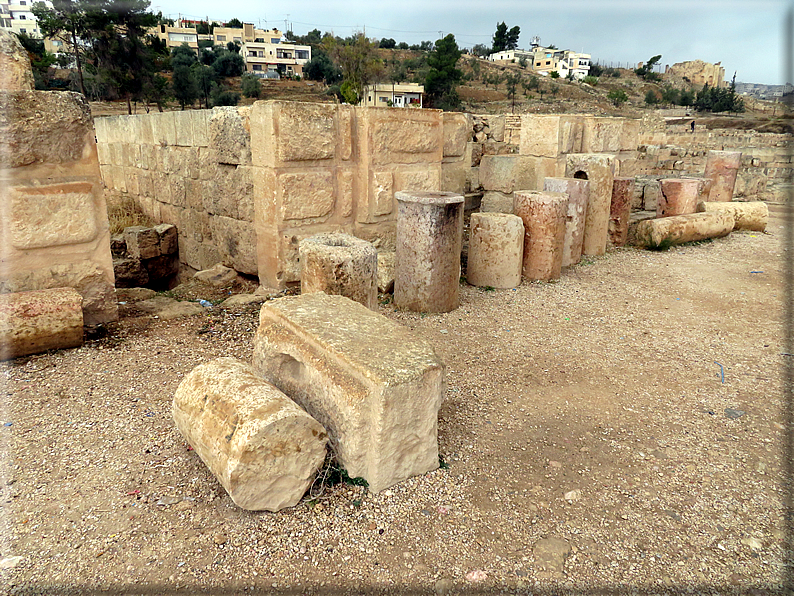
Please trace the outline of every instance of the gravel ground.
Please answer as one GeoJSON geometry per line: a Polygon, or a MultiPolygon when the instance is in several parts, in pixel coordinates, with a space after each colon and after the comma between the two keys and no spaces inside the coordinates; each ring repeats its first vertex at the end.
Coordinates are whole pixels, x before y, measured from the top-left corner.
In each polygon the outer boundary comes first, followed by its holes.
{"type": "Polygon", "coordinates": [[[0,578],[10,593],[94,592],[157,593],[310,593],[371,591],[440,594],[469,591],[527,593],[614,589],[627,592],[772,593],[781,581],[783,549],[781,452],[783,435],[781,368],[783,361],[783,219],[775,215],[766,233],[737,233],[716,241],[656,252],[622,249],[571,268],[558,283],[526,283],[514,290],[485,291],[463,284],[460,309],[442,316],[397,312],[385,296],[380,311],[431,341],[448,366],[448,391],[440,413],[440,450],[446,466],[377,494],[344,483],[325,488],[320,497],[276,514],[238,510],[176,430],[170,416],[171,399],[180,380],[196,365],[221,355],[250,360],[259,306],[228,310],[216,305],[199,315],[168,321],[138,315],[132,305],[106,336],[76,348],[0,364],[5,387],[0,436],[2,444],[0,578]]]}

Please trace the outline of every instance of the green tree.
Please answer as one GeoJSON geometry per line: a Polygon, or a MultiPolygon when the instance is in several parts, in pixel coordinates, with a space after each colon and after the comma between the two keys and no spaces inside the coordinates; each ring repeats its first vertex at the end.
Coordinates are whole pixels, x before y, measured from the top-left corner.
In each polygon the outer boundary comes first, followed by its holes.
{"type": "Polygon", "coordinates": [[[650,106],[658,104],[660,100],[659,96],[656,90],[650,89],[646,92],[645,99],[645,103],[650,106]]]}
{"type": "Polygon", "coordinates": [[[35,2],[32,6],[31,11],[37,18],[39,29],[44,37],[59,40],[70,48],[74,58],[79,81],[79,88],[82,95],[87,95],[83,72],[83,47],[81,42],[89,36],[86,12],[92,6],[85,0],[51,0],[49,7],[43,2],[35,2]]]}
{"type": "Polygon", "coordinates": [[[242,56],[225,50],[212,62],[212,68],[218,77],[234,77],[241,76],[245,69],[245,62],[242,56]]]}
{"type": "Polygon", "coordinates": [[[163,108],[166,104],[167,100],[172,96],[168,80],[159,73],[155,73],[144,82],[142,93],[142,97],[147,104],[147,112],[148,110],[148,103],[154,103],[157,107],[159,112],[163,112],[163,108]]]}
{"type": "Polygon", "coordinates": [[[409,49],[409,45],[405,42],[400,42],[397,47],[398,49],[405,50],[409,49]]]}
{"type": "Polygon", "coordinates": [[[560,75],[558,71],[554,70],[550,72],[549,75],[552,79],[555,79],[560,78],[560,75]]]}
{"type": "Polygon", "coordinates": [[[491,53],[496,53],[501,52],[507,49],[508,37],[508,29],[506,24],[503,22],[497,24],[496,30],[492,38],[492,44],[491,53]]]}
{"type": "Polygon", "coordinates": [[[243,27],[243,22],[236,18],[233,18],[227,22],[226,25],[227,28],[231,28],[242,29],[243,27]]]}
{"type": "Polygon", "coordinates": [[[462,71],[455,67],[461,55],[453,34],[449,34],[436,42],[434,50],[429,54],[427,62],[430,68],[425,81],[425,90],[429,104],[433,107],[449,110],[459,109],[460,105],[460,99],[456,89],[462,77],[462,71]]]}
{"type": "Polygon", "coordinates": [[[672,86],[667,86],[662,89],[661,98],[662,102],[672,105],[676,105],[679,104],[680,98],[680,91],[672,86]]]}
{"type": "Polygon", "coordinates": [[[627,94],[621,89],[611,89],[607,95],[607,99],[608,99],[617,107],[619,107],[628,100],[627,94]]]}
{"type": "Polygon", "coordinates": [[[318,48],[312,55],[312,60],[305,64],[303,70],[305,77],[310,80],[323,81],[329,86],[342,81],[342,72],[323,51],[318,48]]]}
{"type": "Polygon", "coordinates": [[[192,50],[187,43],[184,43],[180,46],[176,47],[171,50],[171,65],[173,69],[179,66],[184,66],[191,67],[197,60],[196,53],[192,50]]]}
{"type": "Polygon", "coordinates": [[[379,47],[383,49],[394,49],[396,46],[396,42],[394,39],[390,38],[382,38],[379,43],[379,47]]]}
{"type": "Polygon", "coordinates": [[[356,105],[363,97],[365,87],[378,78],[383,70],[383,65],[376,52],[375,44],[362,33],[356,33],[347,40],[340,41],[336,38],[328,35],[323,39],[322,48],[341,70],[344,82],[341,89],[345,100],[354,100],[356,105]]]}
{"type": "Polygon", "coordinates": [[[519,26],[513,26],[507,33],[507,40],[505,49],[509,50],[518,48],[518,41],[520,33],[520,29],[519,26]]]}
{"type": "Polygon", "coordinates": [[[209,109],[210,105],[210,98],[215,80],[215,72],[212,67],[197,61],[191,68],[192,74],[196,84],[199,102],[200,106],[203,99],[204,107],[209,109]]]}
{"type": "Polygon", "coordinates": [[[52,54],[46,51],[43,40],[35,39],[24,33],[21,33],[16,35],[27,53],[31,63],[36,89],[42,90],[48,88],[49,72],[49,67],[53,65],[56,61],[56,57],[52,54]]]}
{"type": "Polygon", "coordinates": [[[635,69],[635,74],[647,81],[659,80],[661,78],[659,74],[653,72],[653,69],[660,60],[662,56],[660,55],[656,55],[651,58],[641,67],[635,69]]]}
{"type": "Polygon", "coordinates": [[[172,84],[173,94],[184,111],[186,105],[192,105],[199,96],[199,92],[196,80],[193,72],[189,66],[183,65],[179,65],[174,68],[172,79],[172,84]]]}
{"type": "Polygon", "coordinates": [[[521,82],[522,78],[520,74],[516,73],[517,74],[508,74],[505,79],[507,90],[507,95],[508,99],[512,101],[512,110],[514,113],[516,92],[518,87],[521,82]]]}
{"type": "Polygon", "coordinates": [[[241,79],[241,89],[244,96],[251,98],[258,98],[261,91],[261,84],[259,78],[250,74],[244,74],[241,79]]]}

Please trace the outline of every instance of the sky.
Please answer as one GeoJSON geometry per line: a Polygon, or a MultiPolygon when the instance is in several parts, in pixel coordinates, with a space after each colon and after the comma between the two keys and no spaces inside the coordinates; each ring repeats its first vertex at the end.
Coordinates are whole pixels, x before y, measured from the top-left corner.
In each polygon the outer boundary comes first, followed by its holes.
{"type": "Polygon", "coordinates": [[[151,0],[150,9],[166,16],[224,21],[234,18],[253,23],[259,28],[290,28],[299,36],[315,28],[344,37],[363,30],[369,38],[391,38],[413,44],[425,40],[434,41],[450,33],[454,34],[460,48],[469,48],[478,43],[490,46],[497,23],[520,27],[519,48],[528,48],[532,37],[538,35],[542,44],[591,54],[593,60],[606,65],[633,65],[661,53],[660,65],[698,59],[713,63],[721,62],[728,81],[736,71],[736,81],[769,84],[784,84],[784,21],[793,1],[773,0],[553,0],[545,2],[529,0],[399,0],[395,2],[372,0],[305,0],[301,2],[254,2],[248,0],[151,0]]]}

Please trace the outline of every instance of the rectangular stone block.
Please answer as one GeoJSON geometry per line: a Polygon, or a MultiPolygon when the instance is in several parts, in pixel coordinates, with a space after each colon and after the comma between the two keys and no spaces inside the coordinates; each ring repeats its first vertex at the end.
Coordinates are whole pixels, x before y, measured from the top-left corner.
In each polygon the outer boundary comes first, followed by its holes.
{"type": "Polygon", "coordinates": [[[443,163],[441,167],[442,171],[440,190],[450,192],[463,193],[468,191],[467,184],[467,174],[470,169],[464,161],[450,163],[443,163]]]}
{"type": "Polygon", "coordinates": [[[217,216],[211,218],[210,223],[212,234],[213,243],[218,249],[223,264],[234,269],[239,272],[256,276],[258,272],[256,250],[256,232],[253,224],[225,217],[217,216]]]}
{"type": "Polygon", "coordinates": [[[471,136],[471,125],[467,115],[461,113],[443,112],[443,132],[444,136],[443,157],[463,157],[466,151],[466,146],[471,136]]]}
{"type": "Polygon", "coordinates": [[[272,302],[262,308],[254,348],[253,366],[256,372],[292,398],[328,430],[331,445],[340,463],[351,477],[364,477],[372,492],[378,492],[412,476],[438,468],[437,415],[445,389],[445,367],[430,345],[406,328],[344,297],[313,293],[272,302]]]}
{"type": "Polygon", "coordinates": [[[152,130],[153,141],[155,145],[168,146],[173,146],[177,144],[175,117],[175,112],[164,112],[162,113],[153,113],[149,114],[152,130]]]}
{"type": "Polygon", "coordinates": [[[110,149],[108,143],[97,143],[97,152],[98,158],[100,165],[105,165],[111,163],[110,159],[111,159],[110,149]]]}
{"type": "Polygon", "coordinates": [[[377,166],[388,164],[411,164],[425,162],[440,162],[443,156],[443,125],[442,112],[438,110],[387,110],[378,108],[358,107],[356,111],[358,123],[360,154],[365,158],[365,162],[377,166]]]}
{"type": "Polygon", "coordinates": [[[98,234],[96,193],[100,190],[88,182],[79,182],[40,186],[14,186],[8,189],[10,196],[10,220],[6,222],[12,247],[20,250],[85,243],[94,240],[98,234]]]}
{"type": "Polygon", "coordinates": [[[6,360],[43,352],[53,349],[64,349],[80,346],[83,341],[83,327],[82,296],[72,288],[57,288],[25,292],[0,294],[0,360],[6,360]]]}
{"type": "Polygon", "coordinates": [[[143,145],[154,145],[154,138],[152,126],[151,119],[148,115],[141,115],[140,118],[140,133],[139,142],[143,145]]]}
{"type": "Polygon", "coordinates": [[[352,215],[354,200],[354,182],[355,178],[353,169],[341,169],[337,171],[337,191],[336,208],[337,214],[343,218],[347,218],[352,215]]]}
{"type": "Polygon", "coordinates": [[[562,154],[580,151],[582,139],[582,126],[581,117],[553,115],[522,115],[519,148],[519,155],[555,158],[562,154]]]}
{"type": "Polygon", "coordinates": [[[641,121],[637,119],[624,118],[622,122],[622,127],[620,137],[620,142],[619,151],[629,151],[633,152],[637,151],[639,144],[639,138],[641,121]]]}
{"type": "Polygon", "coordinates": [[[213,108],[212,113],[208,121],[209,145],[213,161],[220,164],[239,165],[251,165],[251,149],[249,116],[251,108],[247,107],[224,106],[213,108]]]}
{"type": "Polygon", "coordinates": [[[209,147],[209,119],[211,115],[211,111],[206,109],[194,110],[189,112],[191,116],[191,122],[193,138],[193,146],[198,147],[209,147]]]}
{"type": "Polygon", "coordinates": [[[314,104],[294,102],[269,101],[255,103],[250,114],[250,125],[252,145],[252,159],[255,166],[274,166],[290,162],[298,162],[324,160],[332,160],[336,155],[337,125],[336,120],[337,107],[329,104],[314,104]]]}
{"type": "Polygon", "coordinates": [[[624,119],[620,118],[604,117],[584,117],[584,123],[582,149],[582,153],[616,152],[621,150],[624,119]]]}
{"type": "Polygon", "coordinates": [[[174,122],[176,137],[176,146],[189,147],[194,145],[192,119],[192,111],[183,111],[179,112],[174,112],[174,122]]]}
{"type": "Polygon", "coordinates": [[[282,218],[286,220],[301,220],[323,218],[328,217],[333,210],[335,195],[333,170],[318,170],[295,173],[283,173],[278,176],[278,192],[280,197],[282,218]]]}

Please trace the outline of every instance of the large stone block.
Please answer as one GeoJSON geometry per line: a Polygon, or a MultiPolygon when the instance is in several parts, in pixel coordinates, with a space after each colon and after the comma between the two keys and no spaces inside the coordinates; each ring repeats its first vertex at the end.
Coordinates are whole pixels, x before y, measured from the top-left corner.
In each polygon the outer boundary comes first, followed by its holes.
{"type": "Polygon", "coordinates": [[[620,118],[606,117],[585,117],[582,141],[581,153],[619,152],[622,148],[624,127],[624,119],[620,118]]]}
{"type": "Polygon", "coordinates": [[[321,218],[329,216],[333,209],[335,196],[334,175],[333,170],[317,170],[295,173],[284,173],[278,176],[279,193],[281,198],[282,216],[284,220],[300,220],[321,218]]]}
{"type": "Polygon", "coordinates": [[[582,136],[582,125],[580,117],[572,116],[548,115],[522,115],[519,148],[519,155],[541,157],[556,158],[560,155],[575,152],[581,152],[582,136]]]}
{"type": "Polygon", "coordinates": [[[443,132],[444,138],[443,153],[443,157],[460,157],[464,156],[467,146],[466,146],[471,134],[470,130],[471,126],[467,115],[461,113],[443,112],[443,132]]]}
{"type": "Polygon", "coordinates": [[[371,491],[378,492],[411,476],[425,473],[438,467],[437,415],[445,389],[444,366],[430,345],[406,328],[345,297],[315,293],[297,297],[289,297],[268,303],[260,310],[260,324],[254,342],[253,366],[256,372],[287,394],[325,427],[338,460],[350,476],[366,478],[371,491]]]}
{"type": "Polygon", "coordinates": [[[32,91],[34,87],[34,80],[30,60],[28,54],[14,34],[7,30],[0,30],[0,79],[2,91],[32,91]]]}
{"type": "Polygon", "coordinates": [[[83,330],[82,297],[73,288],[58,288],[16,293],[0,294],[0,360],[6,360],[50,350],[77,347],[83,343],[83,330]]]}
{"type": "Polygon", "coordinates": [[[280,391],[256,375],[250,366],[231,358],[220,358],[197,367],[182,380],[174,396],[172,412],[176,426],[201,459],[209,468],[236,504],[244,509],[277,511],[298,504],[325,458],[327,436],[322,426],[280,391]]]}
{"type": "Polygon", "coordinates": [[[95,209],[97,188],[91,182],[75,182],[61,184],[38,186],[14,186],[9,189],[10,201],[9,219],[6,223],[12,246],[20,250],[85,243],[93,240],[97,237],[98,231],[95,209]]]}
{"type": "Polygon", "coordinates": [[[336,121],[337,107],[329,104],[314,104],[295,102],[269,101],[255,103],[250,114],[250,122],[252,157],[254,166],[274,166],[289,162],[296,162],[334,159],[336,154],[337,128],[336,121]]]}
{"type": "Polygon", "coordinates": [[[216,163],[235,165],[249,165],[251,160],[250,125],[249,116],[251,107],[242,107],[225,106],[213,108],[208,123],[209,142],[212,158],[216,163]]]}
{"type": "Polygon", "coordinates": [[[256,252],[256,232],[254,227],[251,223],[225,217],[217,216],[210,219],[213,243],[218,249],[223,264],[232,268],[239,272],[251,275],[257,275],[258,271],[256,252]]]}
{"type": "Polygon", "coordinates": [[[177,144],[177,140],[175,118],[175,112],[163,112],[161,113],[152,113],[148,115],[152,131],[153,144],[163,146],[173,146],[177,144]]]}
{"type": "Polygon", "coordinates": [[[366,157],[367,162],[377,166],[387,164],[412,164],[426,162],[440,162],[443,156],[444,137],[442,112],[438,110],[389,110],[376,108],[358,107],[356,111],[358,122],[360,154],[366,157]]]}
{"type": "Polygon", "coordinates": [[[467,184],[467,177],[468,173],[471,168],[463,161],[451,163],[442,163],[441,168],[441,179],[440,190],[448,192],[455,192],[461,194],[468,191],[467,184]]]}
{"type": "Polygon", "coordinates": [[[517,187],[517,181],[520,175],[519,169],[521,164],[519,155],[487,155],[482,157],[479,168],[479,178],[480,184],[485,191],[496,191],[504,193],[512,193],[517,187]]]}
{"type": "Polygon", "coordinates": [[[0,92],[0,167],[11,168],[39,164],[59,164],[82,161],[98,169],[93,124],[87,100],[80,94],[68,92],[32,91],[0,92]]]}
{"type": "Polygon", "coordinates": [[[142,226],[132,226],[124,229],[124,238],[129,256],[136,259],[148,259],[157,257],[161,255],[160,236],[155,228],[149,228],[142,226]]]}

